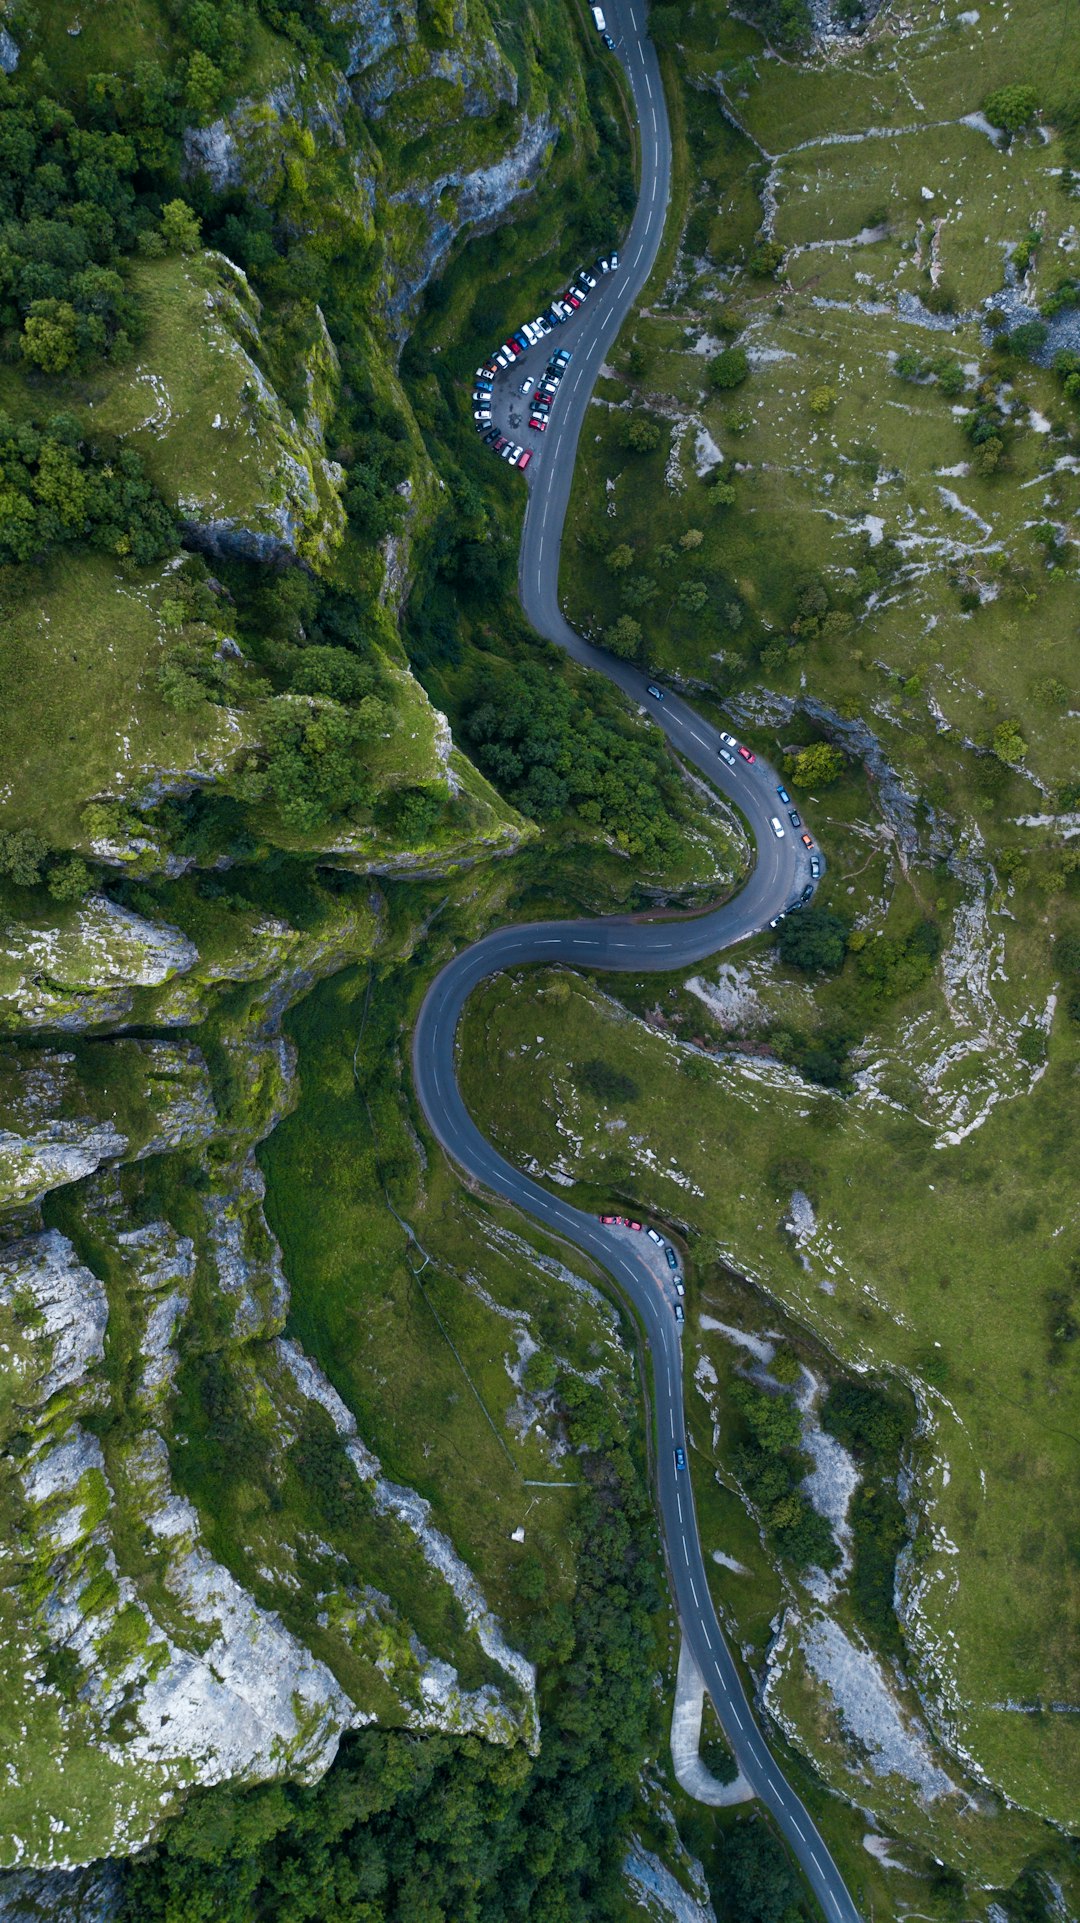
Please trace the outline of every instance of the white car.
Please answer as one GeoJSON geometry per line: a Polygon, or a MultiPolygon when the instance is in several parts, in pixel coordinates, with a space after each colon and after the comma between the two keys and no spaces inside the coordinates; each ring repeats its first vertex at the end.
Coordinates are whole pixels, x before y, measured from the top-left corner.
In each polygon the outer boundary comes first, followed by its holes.
{"type": "Polygon", "coordinates": [[[720,758],[728,765],[734,767],[736,764],[736,757],[729,749],[722,747],[719,751],[720,758]]]}
{"type": "Polygon", "coordinates": [[[649,1228],[646,1232],[648,1237],[651,1241],[659,1246],[663,1246],[663,1237],[653,1228],[649,1228]]]}
{"type": "Polygon", "coordinates": [[[729,733],[721,731],[720,736],[721,742],[733,749],[737,747],[737,741],[735,737],[729,733]]]}
{"type": "Polygon", "coordinates": [[[602,33],[606,31],[606,20],[600,5],[592,5],[590,9],[598,32],[602,33]]]}
{"type": "Polygon", "coordinates": [[[772,829],[776,838],[781,840],[785,835],[785,830],[778,817],[772,816],[771,821],[772,829]]]}

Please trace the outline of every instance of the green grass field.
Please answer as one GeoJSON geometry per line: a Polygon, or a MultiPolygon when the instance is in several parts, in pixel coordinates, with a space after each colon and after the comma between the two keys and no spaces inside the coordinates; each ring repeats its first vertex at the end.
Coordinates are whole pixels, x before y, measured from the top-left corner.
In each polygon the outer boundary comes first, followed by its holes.
{"type": "Polygon", "coordinates": [[[1060,1495],[1076,1472],[1076,1364],[1052,1342],[1055,1291],[1068,1290],[1077,1227],[1067,1144],[1075,1127],[1077,1043],[1064,1029],[1055,1030],[1047,1074],[1028,1098],[1002,1104],[976,1134],[942,1152],[912,1117],[804,1087],[758,1063],[730,1060],[703,1075],[688,1074],[679,1046],[626,1016],[588,984],[538,974],[500,982],[479,996],[467,1018],[462,1070],[470,1104],[487,1133],[512,1156],[569,1166],[589,1203],[620,1196],[689,1231],[695,1277],[701,1290],[725,1261],[760,1284],[803,1326],[849,1363],[895,1371],[919,1388],[929,1427],[917,1451],[919,1532],[928,1538],[910,1644],[917,1673],[944,1726],[1011,1798],[1068,1826],[1074,1823],[1075,1755],[1070,1717],[1023,1714],[1019,1706],[1071,1701],[1076,1689],[1074,1626],[1080,1584],[1073,1527],[1060,1495]],[[599,1055],[630,1077],[640,1093],[632,1103],[601,1110],[582,1090],[577,1066],[599,1055]],[[781,1226],[792,1187],[801,1177],[820,1225],[801,1260],[781,1226]],[[485,1073],[476,1072],[479,1035],[485,1035],[485,1073]]]}

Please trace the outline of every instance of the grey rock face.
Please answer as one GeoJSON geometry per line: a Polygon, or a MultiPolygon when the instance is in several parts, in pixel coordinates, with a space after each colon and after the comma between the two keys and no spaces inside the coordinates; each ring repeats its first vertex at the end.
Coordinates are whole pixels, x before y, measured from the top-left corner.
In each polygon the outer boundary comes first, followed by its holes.
{"type": "Polygon", "coordinates": [[[20,55],[20,50],[7,28],[0,27],[0,70],[7,74],[13,73],[18,66],[20,55]]]}
{"type": "Polygon", "coordinates": [[[25,1330],[34,1357],[21,1390],[39,1407],[59,1391],[77,1387],[103,1358],[108,1309],[104,1287],[99,1278],[80,1263],[72,1243],[55,1228],[18,1240],[0,1249],[0,1304],[12,1307],[25,1330]]]}
{"type": "Polygon", "coordinates": [[[437,271],[458,233],[470,222],[480,228],[496,223],[514,201],[533,189],[550,146],[557,137],[557,126],[548,113],[535,118],[525,117],[515,146],[498,161],[462,176],[447,172],[420,188],[408,188],[393,198],[423,207],[431,222],[425,246],[392,288],[387,289],[385,304],[392,319],[402,320],[437,271]],[[443,212],[439,204],[456,189],[456,199],[452,213],[443,212]]]}
{"type": "Polygon", "coordinates": [[[121,1872],[118,1865],[106,1862],[75,1871],[12,1871],[0,1874],[0,1923],[111,1923],[120,1914],[121,1872]]]}

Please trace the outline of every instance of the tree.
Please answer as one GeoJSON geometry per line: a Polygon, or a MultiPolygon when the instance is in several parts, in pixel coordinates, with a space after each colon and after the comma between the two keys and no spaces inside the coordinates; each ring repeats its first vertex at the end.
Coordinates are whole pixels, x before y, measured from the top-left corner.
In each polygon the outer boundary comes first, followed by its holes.
{"type": "Polygon", "coordinates": [[[1039,106],[1038,94],[1032,86],[1014,83],[995,90],[986,96],[983,105],[984,113],[990,122],[1011,136],[1033,121],[1039,106]]]}
{"type": "Polygon", "coordinates": [[[1012,330],[1007,337],[1008,346],[1011,352],[1028,361],[1033,361],[1043,349],[1049,336],[1049,328],[1043,320],[1033,319],[1022,323],[1012,330]]]}
{"type": "Polygon", "coordinates": [[[835,971],[843,965],[850,932],[848,923],[837,914],[824,908],[809,907],[796,909],[781,923],[776,940],[781,959],[788,965],[806,972],[835,971]]]}
{"type": "Polygon", "coordinates": [[[606,565],[610,572],[617,575],[626,573],[632,566],[635,558],[634,550],[628,543],[623,542],[610,549],[606,557],[606,565]]]}
{"type": "Polygon", "coordinates": [[[708,379],[715,390],[724,391],[733,389],[747,379],[750,369],[748,357],[745,349],[735,346],[721,350],[709,364],[708,379]]]}
{"type": "Polygon", "coordinates": [[[798,785],[808,789],[832,785],[843,773],[846,765],[845,758],[841,751],[830,743],[818,742],[785,756],[785,769],[798,785]]]}
{"type": "Polygon", "coordinates": [[[21,886],[37,886],[41,880],[41,868],[49,853],[48,846],[41,837],[28,828],[0,830],[0,873],[21,886]]]}
{"type": "Polygon", "coordinates": [[[992,747],[994,754],[1002,761],[1011,765],[1023,761],[1028,751],[1028,744],[1020,733],[1017,723],[1011,720],[1007,720],[998,724],[994,731],[992,747]]]}
{"type": "Polygon", "coordinates": [[[837,402],[838,396],[836,390],[825,384],[813,387],[808,398],[808,404],[812,413],[819,416],[823,416],[831,412],[837,402]]]}
{"type": "Polygon", "coordinates": [[[184,200],[176,198],[167,203],[163,209],[161,219],[161,233],[170,252],[181,252],[187,254],[197,251],[201,243],[201,220],[184,200]]]}
{"type": "Polygon", "coordinates": [[[77,319],[74,307],[68,302],[50,298],[34,302],[24,326],[20,347],[25,359],[48,374],[64,373],[75,361],[78,352],[77,319]]]}
{"type": "Polygon", "coordinates": [[[645,453],[653,451],[660,445],[661,435],[661,427],[659,421],[644,412],[634,412],[625,424],[622,434],[623,446],[632,452],[645,453]]]}
{"type": "Polygon", "coordinates": [[[605,643],[609,650],[623,659],[638,660],[641,654],[642,638],[642,628],[638,621],[628,614],[623,614],[606,630],[605,643]]]}
{"type": "Polygon", "coordinates": [[[768,278],[776,276],[783,262],[785,250],[778,241],[763,239],[756,243],[749,256],[747,264],[751,273],[760,278],[768,278]]]}
{"type": "Polygon", "coordinates": [[[679,546],[685,551],[690,551],[698,548],[702,545],[704,537],[702,530],[695,528],[689,528],[679,537],[679,546]]]}

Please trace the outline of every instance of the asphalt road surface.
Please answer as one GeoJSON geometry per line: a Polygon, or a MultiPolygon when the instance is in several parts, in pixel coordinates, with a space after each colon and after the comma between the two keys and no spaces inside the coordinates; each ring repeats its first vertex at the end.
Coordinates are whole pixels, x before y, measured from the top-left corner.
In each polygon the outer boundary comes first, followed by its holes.
{"type": "Polygon", "coordinates": [[[670,137],[657,59],[646,33],[643,0],[605,0],[605,11],[632,89],[641,134],[642,190],[618,273],[602,280],[575,318],[498,379],[493,417],[506,425],[523,368],[538,374],[554,344],[568,346],[574,356],[556,397],[546,435],[516,434],[536,451],[527,473],[529,498],[520,554],[520,593],[525,612],[538,632],[616,683],[662,727],[676,750],[738,804],[756,845],[756,862],[740,895],[706,915],[671,921],[631,917],[552,921],[500,928],[452,959],[432,982],[421,1008],[413,1040],[414,1081],[428,1124],[448,1155],[468,1174],[595,1259],[635,1309],[651,1353],[654,1383],[656,1486],[670,1574],[680,1621],[739,1767],[786,1837],[829,1923],[859,1923],[859,1914],[815,1824],[766,1747],[710,1600],[689,1473],[675,1468],[675,1449],[686,1449],[680,1326],[665,1288],[634,1245],[515,1169],[485,1139],[465,1108],[456,1076],[455,1041],[463,1007],[476,986],[494,973],[538,962],[637,973],[688,968],[759,930],[800,896],[810,879],[809,856],[777,795],[778,776],[761,758],[729,767],[720,757],[720,734],[670,691],[658,702],[647,693],[647,676],[584,641],[565,621],[557,598],[560,549],[578,439],[596,374],[652,267],[663,230],[670,176],[670,137]]]}

